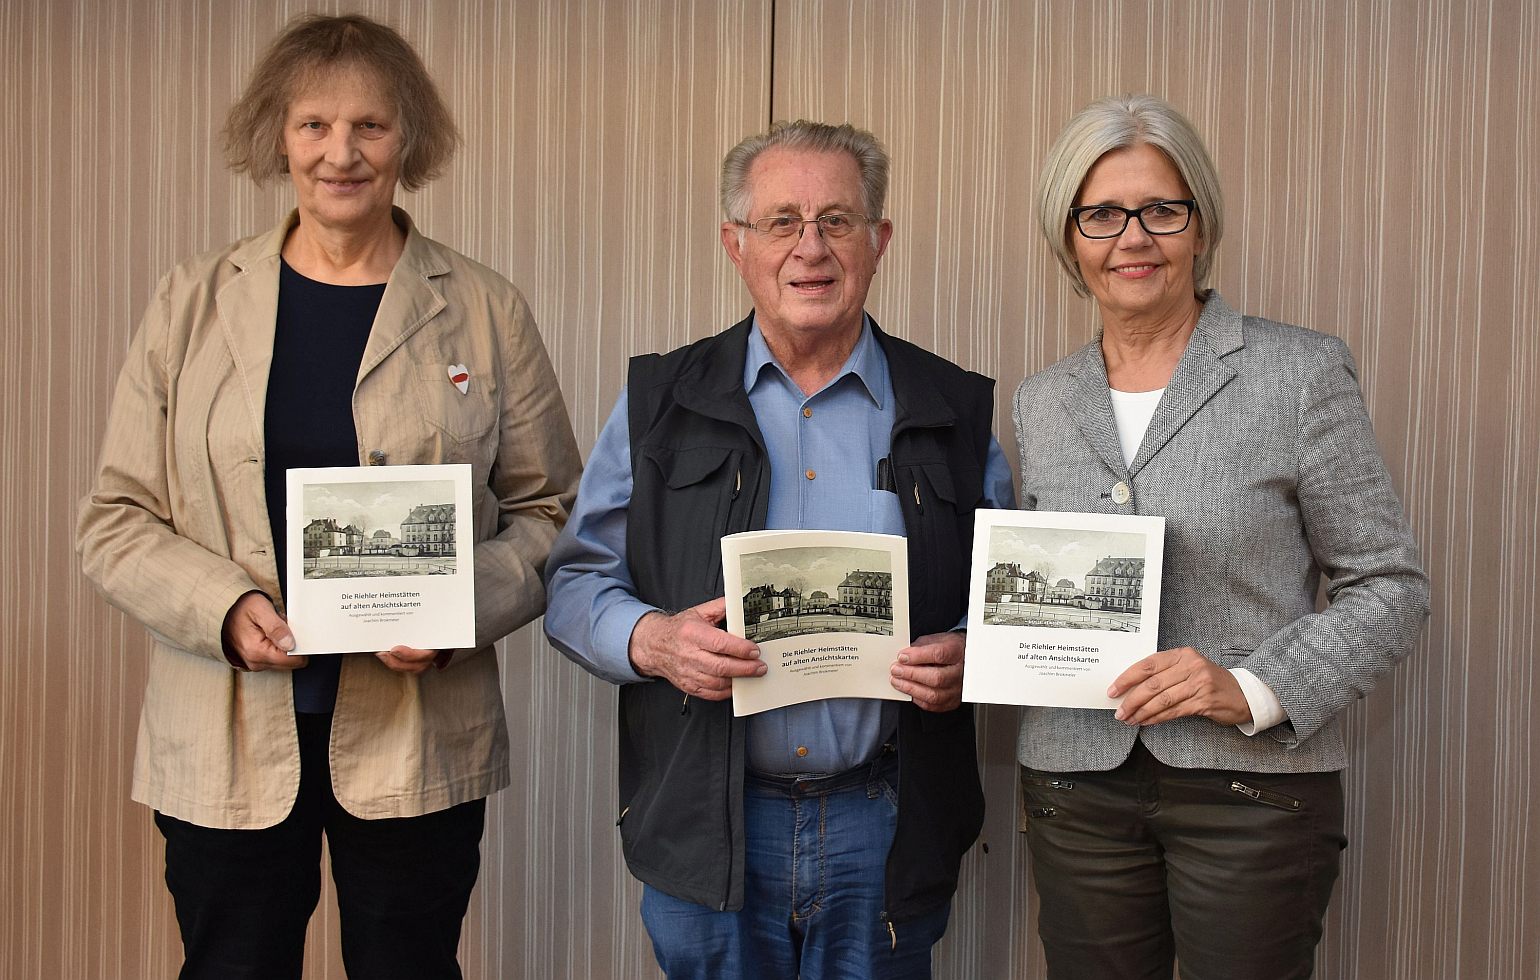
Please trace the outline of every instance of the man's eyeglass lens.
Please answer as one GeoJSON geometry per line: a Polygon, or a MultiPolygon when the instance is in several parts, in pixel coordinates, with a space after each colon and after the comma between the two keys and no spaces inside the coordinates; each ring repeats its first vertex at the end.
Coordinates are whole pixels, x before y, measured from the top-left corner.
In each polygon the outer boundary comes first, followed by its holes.
{"type": "Polygon", "coordinates": [[[781,239],[799,236],[804,224],[816,224],[825,239],[836,240],[847,237],[864,226],[866,219],[864,215],[853,213],[833,213],[818,216],[814,219],[804,219],[791,215],[772,215],[755,220],[751,225],[756,231],[769,237],[781,239]]]}

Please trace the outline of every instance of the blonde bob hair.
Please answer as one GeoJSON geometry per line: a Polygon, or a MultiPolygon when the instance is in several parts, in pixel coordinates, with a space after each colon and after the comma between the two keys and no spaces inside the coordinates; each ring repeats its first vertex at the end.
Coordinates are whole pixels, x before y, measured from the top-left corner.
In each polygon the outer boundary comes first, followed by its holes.
{"type": "Polygon", "coordinates": [[[417,190],[442,173],[460,142],[460,135],[449,112],[417,52],[395,29],[358,14],[331,16],[312,14],[296,18],[268,47],[256,65],[242,95],[230,108],[222,133],[228,166],[234,173],[245,173],[261,186],[288,172],[287,158],[282,149],[283,128],[290,104],[305,88],[339,71],[360,71],[373,80],[396,107],[403,140],[399,180],[406,191],[417,190]]]}
{"type": "Polygon", "coordinates": [[[1081,296],[1090,296],[1068,237],[1075,233],[1068,215],[1090,170],[1108,152],[1141,143],[1155,147],[1169,158],[1197,203],[1198,232],[1205,246],[1193,265],[1194,291],[1200,298],[1206,294],[1208,279],[1223,229],[1223,204],[1217,172],[1199,136],[1188,120],[1169,103],[1149,94],[1132,94],[1100,99],[1084,107],[1070,120],[1049,151],[1043,165],[1038,188],[1038,215],[1044,239],[1081,296]]]}

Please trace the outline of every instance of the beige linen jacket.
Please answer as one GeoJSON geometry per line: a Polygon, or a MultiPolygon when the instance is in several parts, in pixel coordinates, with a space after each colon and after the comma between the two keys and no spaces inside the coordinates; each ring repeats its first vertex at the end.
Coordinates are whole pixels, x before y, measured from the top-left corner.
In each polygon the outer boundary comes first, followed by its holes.
{"type": "MultiPolygon", "coordinates": [[[[251,590],[280,595],[264,489],[264,408],[275,328],[281,247],[296,215],[270,232],[182,263],[162,280],[127,355],[108,420],[97,485],[82,502],[76,539],[84,570],[110,602],[147,626],[154,642],[139,730],[131,796],[159,811],[208,828],[253,829],[275,825],[291,810],[301,778],[290,674],[283,671],[243,672],[229,664],[220,645],[223,617],[238,597],[251,590]]],[[[508,741],[493,642],[541,614],[545,602],[540,570],[573,502],[581,465],[557,382],[525,301],[504,277],[420,235],[399,208],[393,215],[408,237],[382,298],[355,383],[353,406],[360,464],[468,463],[473,470],[477,650],[457,650],[447,666],[414,676],[391,672],[370,655],[344,657],[329,746],[334,793],[348,812],[368,819],[420,815],[490,794],[508,783],[508,741]],[[452,363],[469,369],[469,390],[463,395],[448,377],[452,363]]]]}

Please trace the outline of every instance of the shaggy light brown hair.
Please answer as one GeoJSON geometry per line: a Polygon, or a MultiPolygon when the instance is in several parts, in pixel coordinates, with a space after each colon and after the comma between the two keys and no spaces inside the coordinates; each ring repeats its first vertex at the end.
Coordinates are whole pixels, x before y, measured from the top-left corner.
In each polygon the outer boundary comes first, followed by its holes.
{"type": "Polygon", "coordinates": [[[461,141],[452,118],[417,52],[396,30],[361,15],[328,16],[311,14],[299,17],[271,43],[255,67],[242,96],[231,106],[222,133],[227,161],[232,172],[248,174],[260,186],[288,172],[287,157],[282,151],[282,135],[289,106],[309,85],[324,82],[338,71],[357,71],[374,80],[397,109],[403,140],[399,182],[407,191],[416,190],[441,174],[461,141]]]}

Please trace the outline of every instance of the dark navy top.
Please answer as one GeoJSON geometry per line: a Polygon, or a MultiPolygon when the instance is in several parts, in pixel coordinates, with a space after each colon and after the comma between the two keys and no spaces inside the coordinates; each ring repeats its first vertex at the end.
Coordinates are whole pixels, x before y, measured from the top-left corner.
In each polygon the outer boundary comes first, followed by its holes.
{"type": "MultiPolygon", "coordinates": [[[[358,466],[358,449],[351,402],[362,357],[386,284],[347,286],[328,284],[306,278],[282,262],[276,324],[264,419],[266,500],[281,588],[287,592],[286,471],[292,467],[358,466]]],[[[308,666],[293,673],[295,709],[303,713],[328,713],[334,708],[340,671],[340,656],[312,656],[308,666]]]]}

